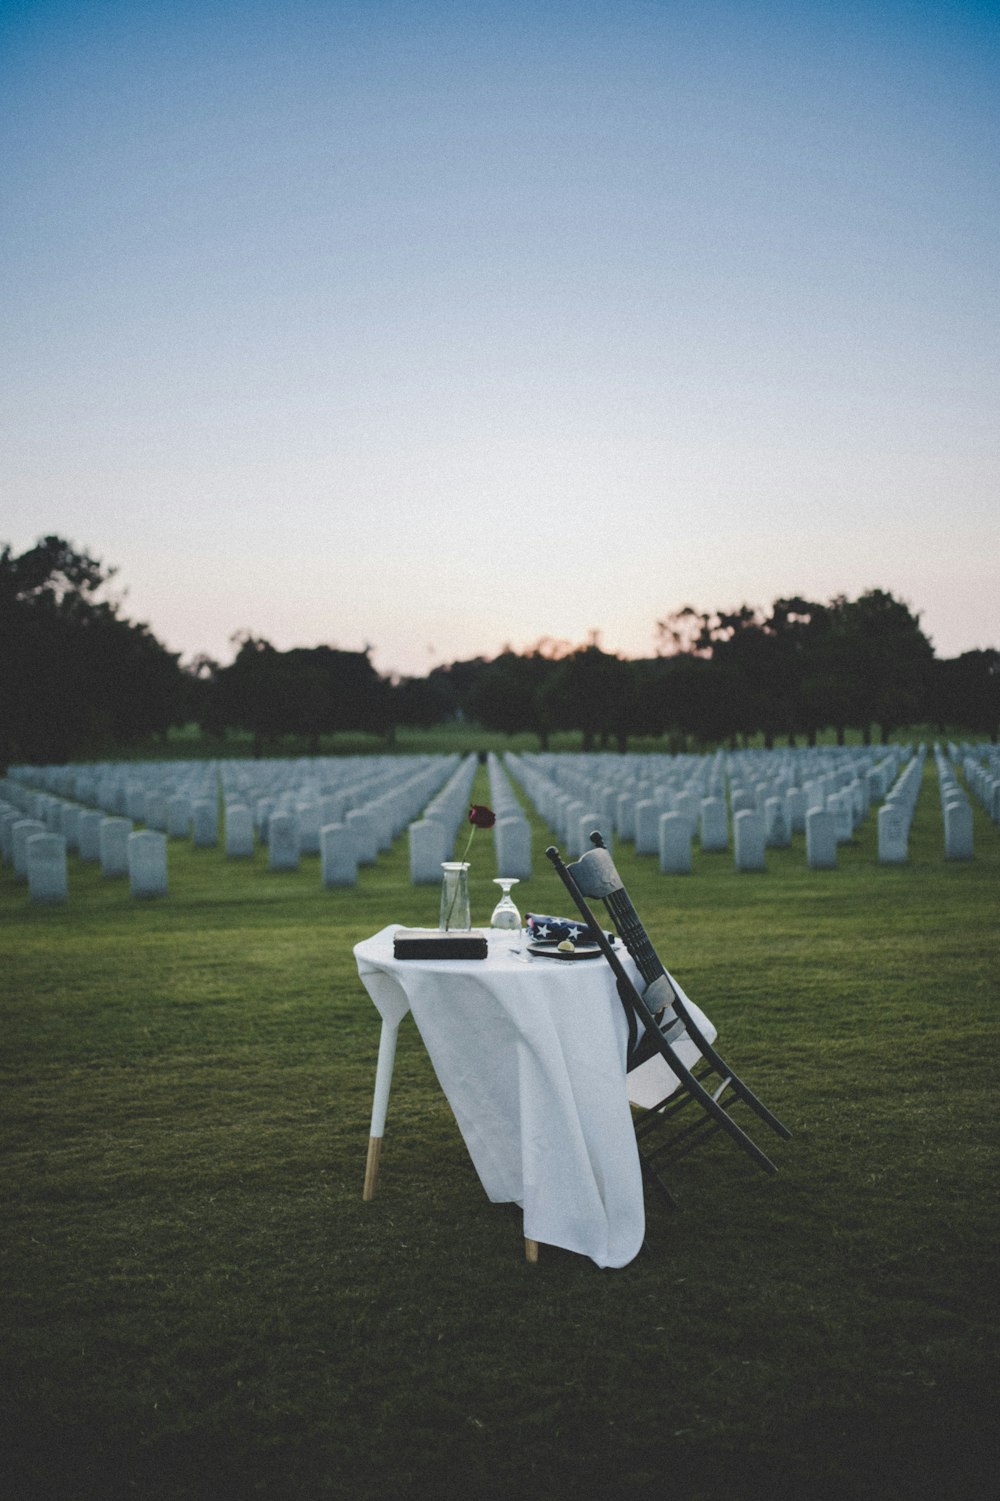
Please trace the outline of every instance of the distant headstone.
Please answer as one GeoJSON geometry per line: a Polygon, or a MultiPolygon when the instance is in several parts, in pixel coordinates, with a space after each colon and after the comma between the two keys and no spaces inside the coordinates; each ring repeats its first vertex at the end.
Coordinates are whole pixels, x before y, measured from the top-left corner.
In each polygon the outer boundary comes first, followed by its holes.
{"type": "Polygon", "coordinates": [[[752,792],[742,787],[733,787],[731,795],[731,804],[734,817],[738,813],[746,811],[751,812],[756,812],[756,801],[752,792]]]}
{"type": "Polygon", "coordinates": [[[192,842],[197,847],[205,848],[217,846],[218,841],[218,812],[217,803],[214,798],[199,798],[194,800],[191,806],[192,830],[192,842]]]}
{"type": "Polygon", "coordinates": [[[786,814],[785,797],[771,796],[765,800],[764,810],[766,837],[766,844],[773,848],[785,848],[791,843],[791,835],[786,814]]]}
{"type": "Polygon", "coordinates": [[[345,799],[343,793],[331,792],[323,795],[320,799],[320,816],[321,828],[343,821],[345,810],[345,799]]]}
{"type": "MultiPolygon", "coordinates": [[[[411,884],[439,885],[442,879],[441,866],[448,856],[448,834],[443,824],[433,819],[422,819],[409,824],[408,837],[411,884]]],[[[345,829],[344,825],[337,823],[325,827],[336,830],[345,829]]]]}
{"type": "Polygon", "coordinates": [[[845,790],[827,796],[826,803],[826,811],[832,814],[836,843],[847,843],[851,841],[854,828],[850,793],[845,790]]]}
{"type": "Polygon", "coordinates": [[[147,829],[131,833],[127,840],[127,862],[132,896],[138,898],[165,896],[167,892],[167,838],[164,832],[147,829]]]}
{"type": "Polygon", "coordinates": [[[12,850],[15,879],[24,882],[28,880],[27,853],[27,843],[30,838],[48,832],[45,825],[40,819],[25,818],[15,821],[12,830],[12,850]]]}
{"type": "Polygon", "coordinates": [[[522,880],[530,879],[532,872],[532,849],[531,828],[528,819],[515,815],[498,819],[494,830],[496,851],[497,868],[501,875],[522,880]]]}
{"type": "Polygon", "coordinates": [[[268,835],[269,819],[276,806],[276,801],[272,796],[256,800],[254,811],[254,819],[260,838],[267,843],[268,835]]]}
{"type": "Polygon", "coordinates": [[[894,864],[905,863],[908,858],[908,825],[901,808],[894,803],[887,802],[879,809],[877,821],[878,859],[880,864],[894,864]]]}
{"type": "Polygon", "coordinates": [[[625,840],[633,840],[635,836],[635,829],[634,810],[635,800],[631,793],[620,793],[616,802],[615,825],[620,837],[625,840]]]}
{"type": "MultiPolygon", "coordinates": [[[[595,811],[584,811],[580,816],[577,823],[577,834],[574,855],[581,856],[593,847],[590,836],[595,831],[601,831],[601,822],[599,813],[595,811]]],[[[605,845],[610,851],[613,841],[612,832],[610,828],[606,830],[605,845]]]]}
{"type": "Polygon", "coordinates": [[[128,837],[132,830],[132,822],[128,819],[117,815],[103,818],[100,826],[99,843],[102,875],[106,877],[116,877],[128,875],[128,862],[127,845],[128,837]]]}
{"type": "Polygon", "coordinates": [[[76,853],[79,849],[79,820],[84,810],[76,805],[68,804],[63,807],[61,818],[61,832],[66,841],[67,851],[76,853]]]}
{"type": "Polygon", "coordinates": [[[803,833],[805,829],[805,799],[802,787],[792,786],[785,791],[785,811],[788,824],[792,833],[803,833]]]}
{"type": "Polygon", "coordinates": [[[167,806],[167,832],[169,836],[177,838],[186,838],[190,835],[192,818],[191,801],[186,795],[176,794],[168,799],[167,806]]]}
{"type": "Polygon", "coordinates": [[[225,853],[228,858],[246,858],[254,855],[254,835],[252,813],[245,804],[235,803],[225,806],[224,819],[225,853]]]}
{"type": "Polygon", "coordinates": [[[299,801],[297,811],[299,820],[300,840],[300,849],[303,854],[318,854],[320,849],[321,805],[317,798],[299,801]]]}
{"type": "Polygon", "coordinates": [[[167,799],[161,790],[150,790],[145,793],[143,819],[147,828],[159,832],[165,832],[167,828],[167,799]]]}
{"type": "Polygon", "coordinates": [[[746,872],[766,870],[765,853],[766,829],[763,815],[748,808],[735,813],[733,821],[734,839],[734,861],[737,870],[746,872]]]}
{"type": "Polygon", "coordinates": [[[298,819],[296,814],[286,811],[272,813],[268,822],[269,868],[274,871],[298,870],[300,861],[300,840],[298,819]]]}
{"type": "Polygon", "coordinates": [[[806,847],[807,863],[810,869],[824,869],[835,868],[837,863],[837,837],[836,814],[826,809],[811,808],[806,816],[806,847]]]}
{"type": "Polygon", "coordinates": [[[374,819],[365,808],[351,809],[346,815],[345,822],[355,841],[356,857],[359,865],[370,865],[376,862],[378,853],[377,832],[374,819]]]}
{"type": "Polygon", "coordinates": [[[659,851],[661,872],[667,874],[690,874],[692,868],[691,829],[689,818],[685,812],[673,811],[661,814],[659,821],[659,851]]]}
{"type": "MultiPolygon", "coordinates": [[[[357,879],[357,860],[353,836],[346,823],[338,822],[322,827],[320,837],[321,870],[323,885],[328,888],[355,884],[357,879]]],[[[440,863],[436,873],[436,882],[441,880],[440,863]]]]}
{"type": "Polygon", "coordinates": [[[101,811],[88,809],[80,813],[77,826],[79,857],[83,862],[97,862],[100,858],[100,828],[105,816],[101,811]]]}
{"type": "Polygon", "coordinates": [[[654,799],[643,799],[636,804],[634,810],[635,826],[635,854],[652,854],[659,852],[659,820],[661,813],[658,805],[654,799]]]}
{"type": "Polygon", "coordinates": [[[65,839],[61,835],[49,833],[37,833],[28,838],[26,846],[27,876],[31,901],[39,903],[66,903],[68,895],[67,860],[65,839]]]}
{"type": "MultiPolygon", "coordinates": [[[[573,798],[565,806],[563,812],[563,835],[567,853],[573,858],[579,857],[589,845],[586,831],[581,832],[581,820],[588,810],[582,799],[573,798]]],[[[591,826],[596,827],[597,814],[591,814],[594,821],[591,826]]]]}
{"type": "Polygon", "coordinates": [[[944,810],[945,844],[945,857],[950,860],[971,860],[974,854],[973,847],[973,817],[970,805],[964,800],[946,803],[944,810]]]}
{"type": "Polygon", "coordinates": [[[729,849],[728,824],[725,800],[720,797],[709,797],[702,800],[700,814],[700,844],[702,851],[721,852],[729,849]]]}
{"type": "Polygon", "coordinates": [[[9,864],[13,864],[13,825],[22,819],[22,815],[20,811],[8,805],[0,808],[0,855],[9,864]]]}

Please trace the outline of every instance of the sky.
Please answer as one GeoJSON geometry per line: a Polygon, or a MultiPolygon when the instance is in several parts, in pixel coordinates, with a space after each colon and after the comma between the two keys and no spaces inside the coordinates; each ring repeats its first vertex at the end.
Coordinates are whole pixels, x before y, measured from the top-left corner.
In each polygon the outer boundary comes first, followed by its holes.
{"type": "Polygon", "coordinates": [[[887,589],[914,609],[940,657],[1000,642],[1000,5],[952,0],[616,0],[612,3],[340,3],[316,0],[0,0],[0,541],[19,553],[53,532],[113,567],[122,610],[184,658],[232,659],[234,633],[248,630],[278,646],[370,647],[379,671],[424,676],[434,665],[552,639],[651,656],[659,620],[687,605],[706,611],[887,589]]]}

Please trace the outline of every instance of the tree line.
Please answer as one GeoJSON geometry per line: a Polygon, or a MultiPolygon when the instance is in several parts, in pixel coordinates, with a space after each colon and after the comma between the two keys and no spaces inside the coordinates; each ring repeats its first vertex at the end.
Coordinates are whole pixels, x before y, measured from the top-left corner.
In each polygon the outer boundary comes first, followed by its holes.
{"type": "Polygon", "coordinates": [[[667,738],[674,749],[705,748],[722,743],[815,743],[820,732],[858,730],[865,742],[918,722],[997,738],[1000,725],[1000,651],[990,649],[939,659],[910,607],[882,589],[820,602],[797,598],[776,600],[767,612],[744,606],[733,612],[700,612],[688,606],[658,621],[654,656],[628,660],[603,650],[596,636],[583,645],[543,640],[521,653],[507,646],[494,658],[479,657],[433,668],[424,678],[381,676],[365,652],[343,651],[328,645],[282,651],[249,631],[235,636],[235,659],[225,666],[203,656],[185,665],[105,592],[116,571],[50,535],[19,557],[7,545],[0,552],[0,769],[16,761],[59,763],[141,744],[173,727],[196,722],[206,736],[221,738],[231,729],[251,734],[257,755],[291,735],[318,751],[322,737],[342,731],[370,733],[391,744],[396,729],[464,720],[504,734],[531,733],[544,749],[555,732],[578,731],[584,748],[626,748],[633,737],[667,738]]]}

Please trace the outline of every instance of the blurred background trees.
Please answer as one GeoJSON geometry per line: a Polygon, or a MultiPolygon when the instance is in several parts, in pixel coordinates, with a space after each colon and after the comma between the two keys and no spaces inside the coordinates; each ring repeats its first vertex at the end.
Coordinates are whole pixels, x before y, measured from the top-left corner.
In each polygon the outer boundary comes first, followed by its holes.
{"type": "Polygon", "coordinates": [[[687,605],[656,624],[656,655],[633,661],[602,650],[596,631],[583,645],[543,639],[522,653],[505,646],[498,655],[436,666],[425,678],[381,676],[371,662],[371,647],[357,653],[326,645],[282,651],[246,629],[233,636],[234,659],[225,666],[203,656],[183,666],[144,624],[129,621],[107,589],[116,572],[54,535],[17,557],[7,545],[0,552],[0,770],[13,761],[52,762],[110,754],[191,723],[215,741],[232,732],[251,739],[255,754],[264,754],[289,737],[313,753],[327,736],[348,732],[377,736],[391,746],[397,728],[465,722],[507,735],[531,733],[544,750],[556,732],[576,732],[584,749],[626,749],[632,737],[664,739],[672,751],[760,741],[814,744],[820,732],[832,729],[841,743],[850,729],[865,741],[920,722],[997,738],[1000,725],[1000,653],[991,648],[939,660],[910,607],[882,589],[820,602],[795,597],[776,599],[768,613],[745,604],[732,611],[700,611],[687,605]]]}

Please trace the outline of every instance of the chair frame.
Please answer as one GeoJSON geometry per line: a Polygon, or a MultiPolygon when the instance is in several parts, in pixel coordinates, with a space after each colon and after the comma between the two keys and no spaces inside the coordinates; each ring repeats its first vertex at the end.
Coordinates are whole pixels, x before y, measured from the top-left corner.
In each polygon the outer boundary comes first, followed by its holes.
{"type": "Polygon", "coordinates": [[[777,1173],[775,1164],[728,1113],[741,1101],[779,1136],[788,1140],[792,1133],[767,1107],[713,1047],[678,994],[633,905],[599,831],[590,835],[593,848],[567,867],[554,845],[545,852],[585,921],[592,930],[603,955],[612,969],[629,1026],[626,1068],[628,1073],[659,1052],[679,1082],[679,1088],[649,1109],[641,1109],[635,1128],[643,1174],[656,1185],[672,1208],[678,1205],[656,1169],[660,1161],[680,1159],[717,1132],[725,1132],[764,1172],[777,1173]],[[642,992],[633,983],[586,898],[601,898],[624,945],[646,985],[642,992]],[[656,1145],[653,1136],[691,1105],[699,1107],[699,1116],[656,1145]],[[684,1039],[693,1042],[701,1058],[690,1068],[677,1055],[675,1044],[684,1039]]]}

